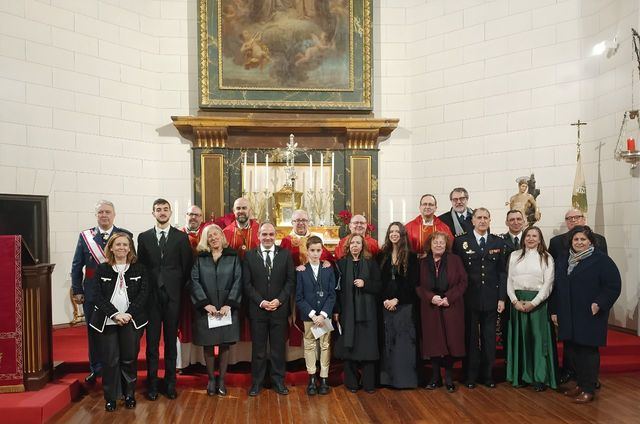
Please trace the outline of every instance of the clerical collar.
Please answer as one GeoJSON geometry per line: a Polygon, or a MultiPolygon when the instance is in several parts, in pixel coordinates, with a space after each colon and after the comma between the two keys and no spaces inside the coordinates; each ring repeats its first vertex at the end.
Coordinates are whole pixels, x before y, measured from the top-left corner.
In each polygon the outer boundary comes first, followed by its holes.
{"type": "Polygon", "coordinates": [[[422,224],[425,225],[433,225],[434,223],[434,218],[433,215],[429,221],[426,221],[424,217],[422,217],[422,224]]]}
{"type": "Polygon", "coordinates": [[[236,219],[236,224],[237,228],[242,229],[248,229],[250,226],[250,220],[247,220],[245,226],[240,226],[239,222],[236,219]]]}
{"type": "Polygon", "coordinates": [[[201,227],[196,228],[195,230],[191,230],[188,226],[185,226],[186,232],[192,234],[197,234],[199,232],[200,228],[201,227]]]}

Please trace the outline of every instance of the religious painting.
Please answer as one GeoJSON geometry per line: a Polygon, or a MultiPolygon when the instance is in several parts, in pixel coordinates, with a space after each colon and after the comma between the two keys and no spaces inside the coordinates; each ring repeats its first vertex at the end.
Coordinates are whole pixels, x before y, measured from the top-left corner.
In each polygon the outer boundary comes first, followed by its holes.
{"type": "Polygon", "coordinates": [[[371,80],[371,0],[200,0],[199,26],[200,82],[200,107],[215,109],[299,109],[324,110],[372,110],[371,80]]]}

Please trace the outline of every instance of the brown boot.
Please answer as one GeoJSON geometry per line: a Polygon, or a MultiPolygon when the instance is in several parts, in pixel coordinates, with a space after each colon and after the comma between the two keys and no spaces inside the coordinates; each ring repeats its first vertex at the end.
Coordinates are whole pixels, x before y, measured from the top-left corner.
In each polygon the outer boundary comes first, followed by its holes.
{"type": "Polygon", "coordinates": [[[568,397],[575,397],[581,394],[582,393],[582,389],[578,386],[576,385],[574,388],[568,389],[564,391],[563,390],[563,395],[567,396],[568,397]]]}
{"type": "Polygon", "coordinates": [[[581,404],[585,404],[590,402],[593,401],[594,395],[590,393],[582,392],[573,400],[574,403],[581,404]]]}

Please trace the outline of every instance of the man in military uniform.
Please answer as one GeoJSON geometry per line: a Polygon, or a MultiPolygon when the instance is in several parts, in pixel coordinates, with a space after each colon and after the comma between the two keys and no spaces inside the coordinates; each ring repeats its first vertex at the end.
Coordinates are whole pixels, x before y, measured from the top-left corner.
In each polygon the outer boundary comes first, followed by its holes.
{"type": "Polygon", "coordinates": [[[495,388],[492,371],[495,360],[496,348],[496,326],[498,314],[504,310],[506,294],[506,280],[504,250],[504,240],[500,237],[489,233],[490,213],[487,209],[481,207],[474,211],[472,217],[473,231],[456,238],[454,244],[454,252],[461,257],[468,275],[468,285],[465,295],[465,314],[467,342],[467,358],[465,362],[466,378],[465,385],[470,389],[475,388],[478,377],[482,378],[485,385],[490,388],[495,388]]]}

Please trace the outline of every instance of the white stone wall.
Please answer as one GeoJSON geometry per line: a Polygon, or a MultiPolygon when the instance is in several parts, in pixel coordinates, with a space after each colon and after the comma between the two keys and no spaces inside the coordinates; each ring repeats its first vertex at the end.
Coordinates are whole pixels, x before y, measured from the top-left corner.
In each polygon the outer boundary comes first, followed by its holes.
{"type": "MultiPolygon", "coordinates": [[[[417,214],[416,205],[420,194],[430,192],[439,196],[441,213],[449,208],[448,193],[453,186],[465,186],[470,192],[470,207],[485,206],[493,211],[493,232],[504,232],[505,203],[516,190],[515,178],[534,172],[542,193],[538,199],[543,215],[540,224],[547,239],[566,230],[563,221],[564,212],[569,207],[575,171],[576,129],[569,124],[580,119],[589,123],[583,130],[583,162],[588,186],[589,224],[607,237],[610,252],[623,274],[623,292],[612,313],[612,323],[636,329],[640,271],[640,227],[637,220],[640,203],[639,173],[630,173],[628,165],[614,161],[613,156],[623,111],[631,108],[631,72],[637,65],[631,54],[630,28],[639,26],[638,2],[634,0],[589,1],[567,0],[429,1],[381,1],[377,48],[381,53],[375,89],[377,94],[376,113],[381,116],[402,118],[400,127],[381,148],[381,228],[386,228],[389,215],[387,197],[404,198],[414,206],[408,219],[417,214]],[[592,46],[603,40],[612,40],[615,35],[620,43],[617,53],[611,57],[591,55],[592,46]]],[[[635,93],[637,109],[640,98],[636,72],[635,93]]]]}
{"type": "Polygon", "coordinates": [[[116,224],[137,233],[152,226],[151,207],[154,198],[161,196],[178,205],[180,220],[191,197],[191,166],[189,145],[179,137],[170,120],[171,115],[188,114],[197,109],[196,1],[66,0],[0,0],[0,192],[49,196],[51,262],[56,264],[53,279],[53,320],[56,324],[70,321],[72,310],[68,298],[70,264],[79,231],[96,224],[92,207],[99,198],[111,199],[116,205],[116,224]]]}

